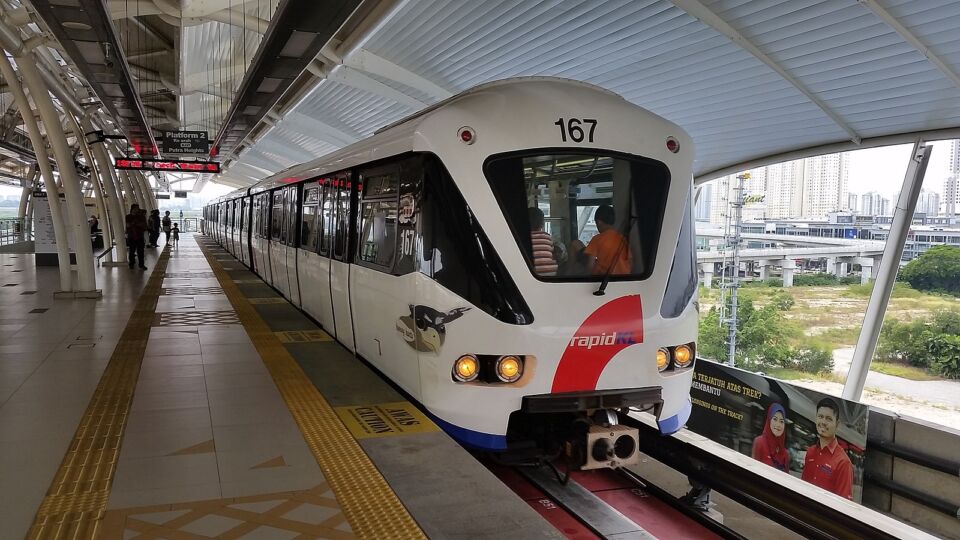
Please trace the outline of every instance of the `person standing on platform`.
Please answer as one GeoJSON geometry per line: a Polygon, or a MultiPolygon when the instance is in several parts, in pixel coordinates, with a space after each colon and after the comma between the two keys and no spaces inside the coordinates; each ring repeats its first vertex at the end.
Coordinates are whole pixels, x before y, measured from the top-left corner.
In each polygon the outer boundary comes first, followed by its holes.
{"type": "Polygon", "coordinates": [[[141,210],[137,204],[132,204],[130,213],[126,215],[125,222],[125,230],[126,240],[129,252],[129,267],[133,269],[139,256],[139,268],[146,269],[144,256],[145,238],[144,238],[147,228],[147,223],[145,212],[141,210]]]}
{"type": "Polygon", "coordinates": [[[179,237],[179,233],[178,224],[174,222],[172,230],[172,234],[173,246],[176,248],[178,245],[179,237]]]}
{"type": "Polygon", "coordinates": [[[801,478],[806,481],[848,499],[852,499],[853,466],[845,450],[839,443],[836,436],[840,418],[840,406],[834,399],[827,397],[818,402],[817,407],[816,428],[818,436],[818,441],[809,447],[805,455],[803,472],[801,478]]]}
{"type": "Polygon", "coordinates": [[[161,222],[163,231],[165,235],[165,243],[170,243],[171,231],[171,224],[170,211],[165,211],[165,214],[161,222]]]}
{"type": "Polygon", "coordinates": [[[158,242],[160,231],[160,226],[161,222],[159,214],[159,210],[152,210],[148,219],[149,242],[146,247],[158,247],[158,242]]]}

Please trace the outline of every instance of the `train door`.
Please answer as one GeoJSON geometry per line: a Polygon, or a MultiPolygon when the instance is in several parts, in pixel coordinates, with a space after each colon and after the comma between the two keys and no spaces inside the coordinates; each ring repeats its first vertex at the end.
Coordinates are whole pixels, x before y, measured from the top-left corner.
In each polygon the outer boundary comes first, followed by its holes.
{"type": "MultiPolygon", "coordinates": [[[[355,258],[351,268],[350,287],[354,318],[357,351],[413,396],[420,396],[420,373],[418,351],[425,342],[418,327],[426,318],[435,319],[416,300],[417,279],[414,251],[415,230],[413,224],[415,204],[415,187],[419,182],[419,158],[413,158],[359,171],[358,181],[363,187],[360,203],[355,258]]],[[[430,342],[433,354],[439,353],[439,343],[430,342]]]]}
{"type": "MultiPolygon", "coordinates": [[[[302,185],[300,220],[300,234],[297,249],[297,260],[296,271],[302,309],[316,319],[320,320],[324,305],[329,306],[329,274],[321,272],[321,256],[318,252],[319,240],[322,235],[322,225],[320,213],[322,194],[320,182],[312,181],[302,185]],[[327,291],[327,304],[324,304],[323,290],[327,291]]],[[[321,324],[325,329],[330,330],[321,319],[321,324]]]]}
{"type": "Polygon", "coordinates": [[[352,196],[353,188],[349,173],[345,173],[333,179],[334,214],[333,225],[333,255],[331,259],[330,282],[336,337],[348,349],[355,350],[355,343],[350,300],[350,254],[349,249],[350,229],[353,213],[352,196]]]}
{"type": "Polygon", "coordinates": [[[318,270],[319,282],[316,288],[319,299],[317,306],[317,311],[314,315],[329,334],[336,336],[335,321],[332,300],[331,275],[331,262],[333,254],[333,237],[335,233],[335,196],[336,192],[331,178],[320,179],[320,204],[319,213],[320,227],[318,270]]]}
{"type": "Polygon", "coordinates": [[[285,190],[279,189],[272,192],[271,231],[271,237],[269,253],[271,268],[271,285],[281,292],[284,296],[289,297],[289,290],[286,269],[286,245],[288,228],[286,218],[285,190]]]}
{"type": "Polygon", "coordinates": [[[240,260],[249,267],[252,267],[252,262],[249,255],[249,236],[250,222],[249,218],[250,206],[249,201],[247,197],[243,197],[239,199],[240,209],[239,219],[240,221],[239,234],[239,250],[240,260]]]}
{"type": "Polygon", "coordinates": [[[236,236],[236,200],[231,200],[227,202],[228,215],[227,222],[227,236],[228,250],[232,255],[236,256],[237,254],[235,238],[236,236]]]}
{"type": "Polygon", "coordinates": [[[299,198],[300,186],[296,185],[285,188],[286,194],[286,215],[287,225],[286,264],[289,296],[290,302],[299,307],[301,303],[297,271],[297,254],[299,243],[299,198]]]}
{"type": "Polygon", "coordinates": [[[255,225],[252,231],[254,236],[253,245],[254,264],[256,271],[261,278],[267,283],[271,283],[271,270],[268,253],[269,248],[270,226],[270,216],[269,193],[258,193],[254,199],[254,219],[255,225]]]}

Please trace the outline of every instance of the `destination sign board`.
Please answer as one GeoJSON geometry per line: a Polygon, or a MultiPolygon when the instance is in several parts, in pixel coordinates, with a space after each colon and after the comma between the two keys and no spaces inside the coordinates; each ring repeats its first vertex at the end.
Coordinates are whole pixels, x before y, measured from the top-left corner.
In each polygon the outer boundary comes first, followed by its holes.
{"type": "Polygon", "coordinates": [[[209,151],[209,144],[208,133],[205,131],[164,131],[161,143],[161,153],[166,154],[207,154],[209,151]]]}
{"type": "Polygon", "coordinates": [[[187,198],[187,192],[185,191],[174,191],[174,197],[177,198],[187,198]]]}
{"type": "Polygon", "coordinates": [[[119,170],[133,170],[167,172],[191,172],[216,174],[221,172],[220,162],[200,161],[158,160],[128,159],[130,158],[117,158],[115,161],[115,168],[119,170]]]}

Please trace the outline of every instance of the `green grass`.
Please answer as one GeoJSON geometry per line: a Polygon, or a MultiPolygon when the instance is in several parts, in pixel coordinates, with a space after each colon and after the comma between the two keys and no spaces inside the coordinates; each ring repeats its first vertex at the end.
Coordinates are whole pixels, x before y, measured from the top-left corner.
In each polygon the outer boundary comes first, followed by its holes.
{"type": "Polygon", "coordinates": [[[870,370],[876,372],[917,381],[941,380],[941,378],[921,368],[897,363],[881,362],[875,361],[871,363],[870,370]]]}
{"type": "Polygon", "coordinates": [[[833,373],[827,373],[815,374],[791,369],[781,368],[771,368],[764,372],[766,375],[783,380],[799,380],[801,379],[843,383],[846,379],[840,375],[833,373]]]}

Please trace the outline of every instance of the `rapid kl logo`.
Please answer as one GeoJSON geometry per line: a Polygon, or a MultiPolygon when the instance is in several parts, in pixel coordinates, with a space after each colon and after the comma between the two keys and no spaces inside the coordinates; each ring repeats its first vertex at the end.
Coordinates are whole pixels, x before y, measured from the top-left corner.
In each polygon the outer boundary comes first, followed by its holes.
{"type": "Polygon", "coordinates": [[[568,343],[562,355],[554,376],[552,392],[570,392],[596,389],[597,383],[604,369],[616,354],[631,345],[643,342],[643,315],[640,295],[630,295],[615,299],[601,306],[588,316],[568,343]]]}
{"type": "Polygon", "coordinates": [[[588,350],[598,346],[623,345],[630,345],[638,343],[634,331],[614,331],[616,332],[604,333],[599,335],[579,336],[572,337],[568,347],[583,347],[588,350]]]}

